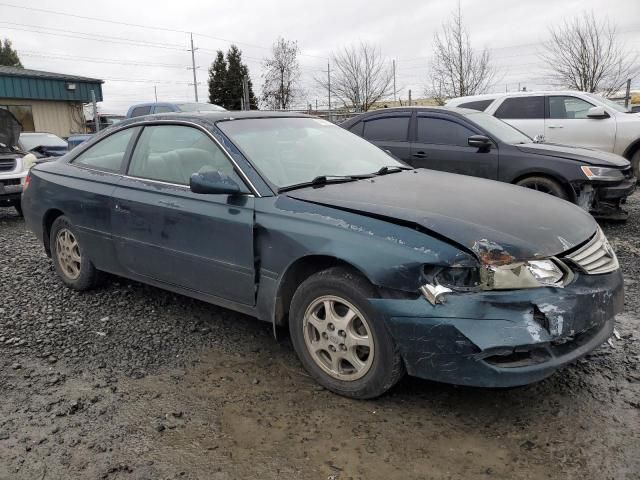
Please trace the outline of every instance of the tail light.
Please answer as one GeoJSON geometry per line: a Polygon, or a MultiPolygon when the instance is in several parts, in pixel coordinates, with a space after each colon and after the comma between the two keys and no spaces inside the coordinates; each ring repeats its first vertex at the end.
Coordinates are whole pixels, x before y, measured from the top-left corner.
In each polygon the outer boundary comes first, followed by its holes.
{"type": "Polygon", "coordinates": [[[23,193],[28,188],[30,181],[30,172],[28,172],[26,177],[24,178],[23,189],[23,193]]]}

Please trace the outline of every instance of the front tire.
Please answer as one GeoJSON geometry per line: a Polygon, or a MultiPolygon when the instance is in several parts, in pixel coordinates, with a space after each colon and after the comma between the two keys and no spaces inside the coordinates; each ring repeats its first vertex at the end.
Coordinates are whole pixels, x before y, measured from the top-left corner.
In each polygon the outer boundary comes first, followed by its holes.
{"type": "Polygon", "coordinates": [[[368,299],[376,297],[375,290],[367,280],[351,270],[339,266],[312,275],[300,285],[293,297],[289,319],[289,328],[294,348],[304,367],[318,383],[335,393],[352,398],[367,399],[382,395],[400,380],[405,372],[401,357],[380,313],[376,310],[368,299]]]}
{"type": "Polygon", "coordinates": [[[640,149],[638,149],[631,158],[630,162],[635,176],[638,182],[640,182],[640,149]]]}
{"type": "Polygon", "coordinates": [[[50,233],[50,250],[56,272],[65,285],[73,289],[81,291],[90,289],[98,285],[100,278],[100,273],[93,265],[87,256],[83,251],[82,246],[78,240],[77,231],[68,218],[64,216],[60,216],[53,222],[50,233]]]}
{"type": "Polygon", "coordinates": [[[560,183],[550,178],[537,176],[530,176],[532,177],[527,177],[517,182],[516,185],[542,192],[542,193],[546,193],[567,201],[568,197],[566,191],[560,183]]]}

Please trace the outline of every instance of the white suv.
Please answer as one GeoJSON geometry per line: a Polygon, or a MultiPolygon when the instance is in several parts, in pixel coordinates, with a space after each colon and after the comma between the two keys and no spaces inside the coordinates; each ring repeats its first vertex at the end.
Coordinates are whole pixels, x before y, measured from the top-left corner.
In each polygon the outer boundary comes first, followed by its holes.
{"type": "Polygon", "coordinates": [[[616,153],[625,157],[631,162],[636,177],[640,178],[640,114],[630,112],[623,106],[595,94],[573,91],[552,91],[548,92],[520,92],[469,96],[448,100],[447,106],[475,109],[491,114],[517,128],[533,138],[542,134],[546,142],[585,147],[616,153]]]}
{"type": "Polygon", "coordinates": [[[15,207],[19,214],[22,214],[21,203],[21,194],[26,177],[29,170],[36,158],[33,154],[26,154],[17,147],[20,133],[22,127],[12,114],[5,110],[0,108],[0,207],[11,206],[15,207]]]}

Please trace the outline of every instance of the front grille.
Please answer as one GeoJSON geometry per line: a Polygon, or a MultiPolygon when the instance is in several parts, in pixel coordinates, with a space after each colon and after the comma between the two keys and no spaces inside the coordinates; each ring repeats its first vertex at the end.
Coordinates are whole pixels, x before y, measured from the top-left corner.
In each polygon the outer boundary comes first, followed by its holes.
{"type": "Polygon", "coordinates": [[[614,271],[620,267],[616,256],[612,248],[599,227],[596,235],[585,245],[578,250],[564,257],[572,263],[577,266],[584,272],[590,274],[602,274],[614,271]]]}
{"type": "Polygon", "coordinates": [[[16,167],[16,160],[14,159],[0,159],[0,172],[7,171],[13,171],[16,167]]]}

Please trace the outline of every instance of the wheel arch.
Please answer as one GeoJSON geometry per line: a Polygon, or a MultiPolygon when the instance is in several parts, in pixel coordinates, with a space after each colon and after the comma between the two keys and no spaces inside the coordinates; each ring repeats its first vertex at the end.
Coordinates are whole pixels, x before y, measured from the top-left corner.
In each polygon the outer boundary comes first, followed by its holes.
{"type": "Polygon", "coordinates": [[[535,171],[530,171],[521,173],[509,182],[515,185],[522,180],[531,177],[543,177],[554,181],[559,183],[564,189],[568,196],[568,199],[573,203],[575,203],[577,199],[577,195],[572,185],[564,178],[554,173],[546,171],[537,170],[535,171]]]}
{"type": "Polygon", "coordinates": [[[50,234],[51,228],[55,220],[65,214],[61,210],[53,208],[47,211],[43,217],[43,242],[46,254],[51,257],[50,242],[50,234]]]}
{"type": "Polygon", "coordinates": [[[344,260],[334,256],[318,254],[314,254],[301,257],[292,262],[285,270],[278,285],[274,304],[273,321],[275,325],[282,326],[287,324],[289,311],[292,299],[298,286],[313,274],[329,268],[342,266],[353,271],[364,278],[375,287],[375,285],[365,273],[354,265],[344,260]]]}
{"type": "Polygon", "coordinates": [[[637,151],[640,150],[640,138],[638,138],[627,147],[624,152],[622,156],[624,157],[628,160],[630,160],[637,151]]]}

